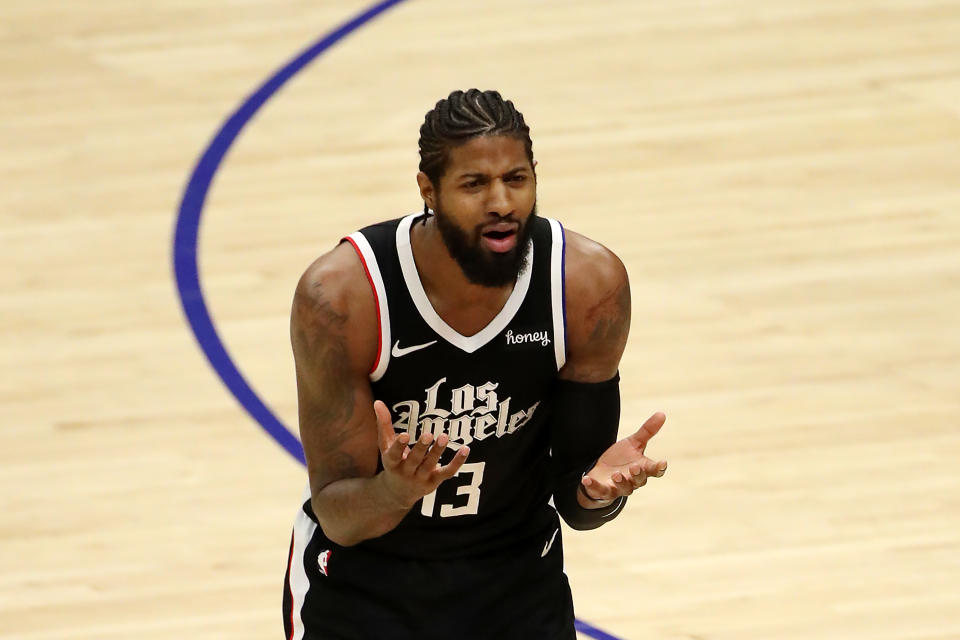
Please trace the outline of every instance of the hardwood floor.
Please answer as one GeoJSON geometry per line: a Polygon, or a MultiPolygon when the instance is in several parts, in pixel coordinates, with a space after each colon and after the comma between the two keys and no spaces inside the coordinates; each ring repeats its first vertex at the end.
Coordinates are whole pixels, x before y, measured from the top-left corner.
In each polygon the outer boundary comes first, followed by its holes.
{"type": "MultiPolygon", "coordinates": [[[[940,640],[960,638],[960,11],[960,1],[844,0],[828,3],[717,1],[460,3],[421,0],[401,4],[341,42],[293,78],[245,127],[217,172],[204,208],[198,249],[204,298],[227,350],[258,396],[294,430],[297,410],[287,320],[293,288],[304,267],[341,236],[365,224],[418,209],[416,134],[425,111],[454,87],[496,88],[515,101],[531,125],[538,166],[540,212],[606,244],[624,259],[633,285],[633,329],[622,367],[624,434],[657,409],[669,419],[649,450],[670,460],[670,472],[638,493],[621,519],[593,533],[566,532],[566,562],[580,618],[620,638],[940,640]]],[[[281,587],[291,524],[306,474],[242,410],[207,363],[186,323],[171,274],[172,230],[187,177],[219,126],[277,67],[367,5],[361,2],[32,2],[7,0],[0,7],[0,224],[5,267],[0,273],[2,381],[0,435],[0,638],[22,640],[279,638],[281,587]]]]}

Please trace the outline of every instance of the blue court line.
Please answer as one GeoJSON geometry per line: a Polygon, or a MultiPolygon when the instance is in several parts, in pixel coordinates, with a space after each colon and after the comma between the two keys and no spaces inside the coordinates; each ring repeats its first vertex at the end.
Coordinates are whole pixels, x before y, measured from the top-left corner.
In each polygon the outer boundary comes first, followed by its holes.
{"type": "MultiPolygon", "coordinates": [[[[357,29],[404,0],[384,0],[368,8],[325,35],[278,70],[244,101],[224,123],[198,160],[190,176],[181,201],[175,226],[173,249],[173,263],[176,282],[183,309],[200,347],[223,382],[252,418],[293,457],[305,465],[305,459],[301,443],[280,421],[252,389],[229,355],[214,326],[204,299],[200,283],[197,255],[199,228],[204,205],[213,178],[227,152],[243,128],[263,105],[292,77],[325,51],[357,29]]],[[[578,632],[598,640],[620,640],[580,620],[574,622],[578,632]]]]}
{"type": "Polygon", "coordinates": [[[620,640],[620,639],[601,630],[579,619],[575,619],[575,627],[576,631],[582,634],[598,640],[620,640]]]}

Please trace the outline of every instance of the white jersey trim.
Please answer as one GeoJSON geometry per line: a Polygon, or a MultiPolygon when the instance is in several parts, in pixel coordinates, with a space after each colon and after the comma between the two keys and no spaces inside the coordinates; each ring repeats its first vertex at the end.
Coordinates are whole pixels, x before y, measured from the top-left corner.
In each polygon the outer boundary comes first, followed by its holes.
{"type": "Polygon", "coordinates": [[[565,237],[562,225],[557,220],[547,218],[550,224],[552,237],[551,256],[551,294],[555,358],[558,372],[564,365],[566,360],[565,327],[565,284],[564,280],[565,268],[565,237]]]}
{"type": "Polygon", "coordinates": [[[379,315],[378,319],[380,348],[376,365],[369,375],[371,381],[376,382],[385,374],[390,356],[391,329],[390,324],[390,316],[384,282],[373,250],[367,239],[358,231],[348,236],[359,252],[374,290],[379,315]]]}
{"type": "MultiPolygon", "coordinates": [[[[305,568],[305,551],[316,529],[316,524],[307,515],[301,506],[298,510],[293,529],[293,550],[291,555],[289,585],[292,598],[291,622],[292,632],[289,640],[302,640],[304,636],[304,625],[301,612],[309,586],[309,580],[305,568]]],[[[302,497],[301,504],[310,498],[311,494],[308,485],[302,497]]]]}
{"type": "Polygon", "coordinates": [[[440,336],[451,344],[468,353],[472,353],[487,344],[506,328],[519,309],[528,291],[532,274],[532,266],[534,258],[532,240],[528,243],[529,251],[526,267],[519,274],[512,293],[501,310],[486,327],[472,336],[464,336],[452,328],[437,314],[425,292],[417,270],[410,241],[410,228],[413,221],[421,214],[417,213],[404,217],[400,222],[397,229],[397,250],[406,286],[417,309],[424,321],[440,336]]]}

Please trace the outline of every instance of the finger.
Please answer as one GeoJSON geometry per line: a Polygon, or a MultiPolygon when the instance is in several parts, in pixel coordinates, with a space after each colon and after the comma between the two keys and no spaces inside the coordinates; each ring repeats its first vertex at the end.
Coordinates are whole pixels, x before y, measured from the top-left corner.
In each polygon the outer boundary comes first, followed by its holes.
{"type": "Polygon", "coordinates": [[[627,479],[624,483],[618,484],[617,488],[620,495],[628,496],[632,494],[637,487],[635,485],[632,479],[627,479]]]}
{"type": "Polygon", "coordinates": [[[585,476],[581,479],[581,483],[587,496],[595,500],[611,500],[617,498],[616,489],[601,482],[595,480],[589,476],[585,476]]]}
{"type": "Polygon", "coordinates": [[[644,486],[647,482],[648,477],[646,473],[642,472],[638,475],[636,475],[631,478],[631,482],[634,489],[644,486]]]}
{"type": "Polygon", "coordinates": [[[437,464],[445,449],[448,442],[448,436],[445,434],[441,434],[425,456],[417,471],[421,475],[428,474],[437,468],[437,464]]]}
{"type": "Polygon", "coordinates": [[[385,468],[394,469],[405,459],[406,455],[409,436],[405,431],[394,438],[386,450],[381,452],[381,456],[385,468]]]}
{"type": "Polygon", "coordinates": [[[665,422],[667,416],[662,412],[656,412],[649,418],[645,422],[633,435],[628,437],[634,444],[642,449],[652,437],[656,435],[665,422]]]}
{"type": "Polygon", "coordinates": [[[641,457],[640,459],[628,465],[627,470],[634,480],[638,479],[641,476],[648,476],[655,472],[657,468],[657,463],[645,457],[641,457]]]}
{"type": "MultiPolygon", "coordinates": [[[[611,475],[608,483],[597,483],[602,485],[606,485],[604,499],[612,499],[622,495],[629,495],[629,492],[632,491],[632,483],[627,479],[630,475],[616,471],[611,475]]],[[[590,495],[596,495],[600,491],[595,491],[590,495]]]]}
{"type": "Polygon", "coordinates": [[[630,475],[621,475],[616,482],[612,478],[607,482],[597,482],[595,481],[587,495],[597,500],[615,500],[622,496],[628,496],[632,494],[634,488],[630,475]]]}
{"type": "Polygon", "coordinates": [[[469,455],[469,447],[463,445],[457,452],[452,460],[447,465],[443,466],[436,470],[434,478],[441,482],[454,476],[458,472],[469,455]]]}
{"type": "Polygon", "coordinates": [[[632,477],[627,474],[623,474],[617,471],[612,477],[617,495],[623,495],[630,496],[635,488],[632,477]]]}
{"type": "Polygon", "coordinates": [[[652,477],[661,477],[666,469],[666,461],[655,461],[644,456],[642,459],[631,464],[629,468],[632,475],[636,476],[642,473],[652,477]]]}
{"type": "Polygon", "coordinates": [[[433,441],[433,434],[430,432],[424,432],[419,439],[413,448],[409,450],[404,463],[409,471],[415,472],[423,460],[433,441]]]}
{"type": "Polygon", "coordinates": [[[656,470],[654,473],[650,474],[657,478],[662,477],[665,473],[667,469],[667,461],[663,460],[657,462],[655,466],[656,470]]]}
{"type": "Polygon", "coordinates": [[[381,453],[385,453],[394,440],[396,436],[392,423],[390,412],[386,405],[381,400],[376,400],[373,405],[378,427],[378,436],[381,453]]]}

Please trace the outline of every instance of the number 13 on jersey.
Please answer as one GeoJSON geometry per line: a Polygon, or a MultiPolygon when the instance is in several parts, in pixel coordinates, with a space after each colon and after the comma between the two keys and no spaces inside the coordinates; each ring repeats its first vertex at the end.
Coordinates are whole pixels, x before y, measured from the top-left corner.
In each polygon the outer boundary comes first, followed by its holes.
{"type": "MultiPolygon", "coordinates": [[[[449,480],[460,479],[469,474],[469,481],[460,483],[455,494],[467,496],[466,504],[455,506],[451,504],[440,504],[439,517],[452,517],[475,514],[479,512],[480,488],[483,478],[485,462],[477,462],[475,463],[464,463],[455,476],[449,480]]],[[[421,514],[427,517],[434,517],[437,490],[435,490],[422,498],[421,514]]]]}

